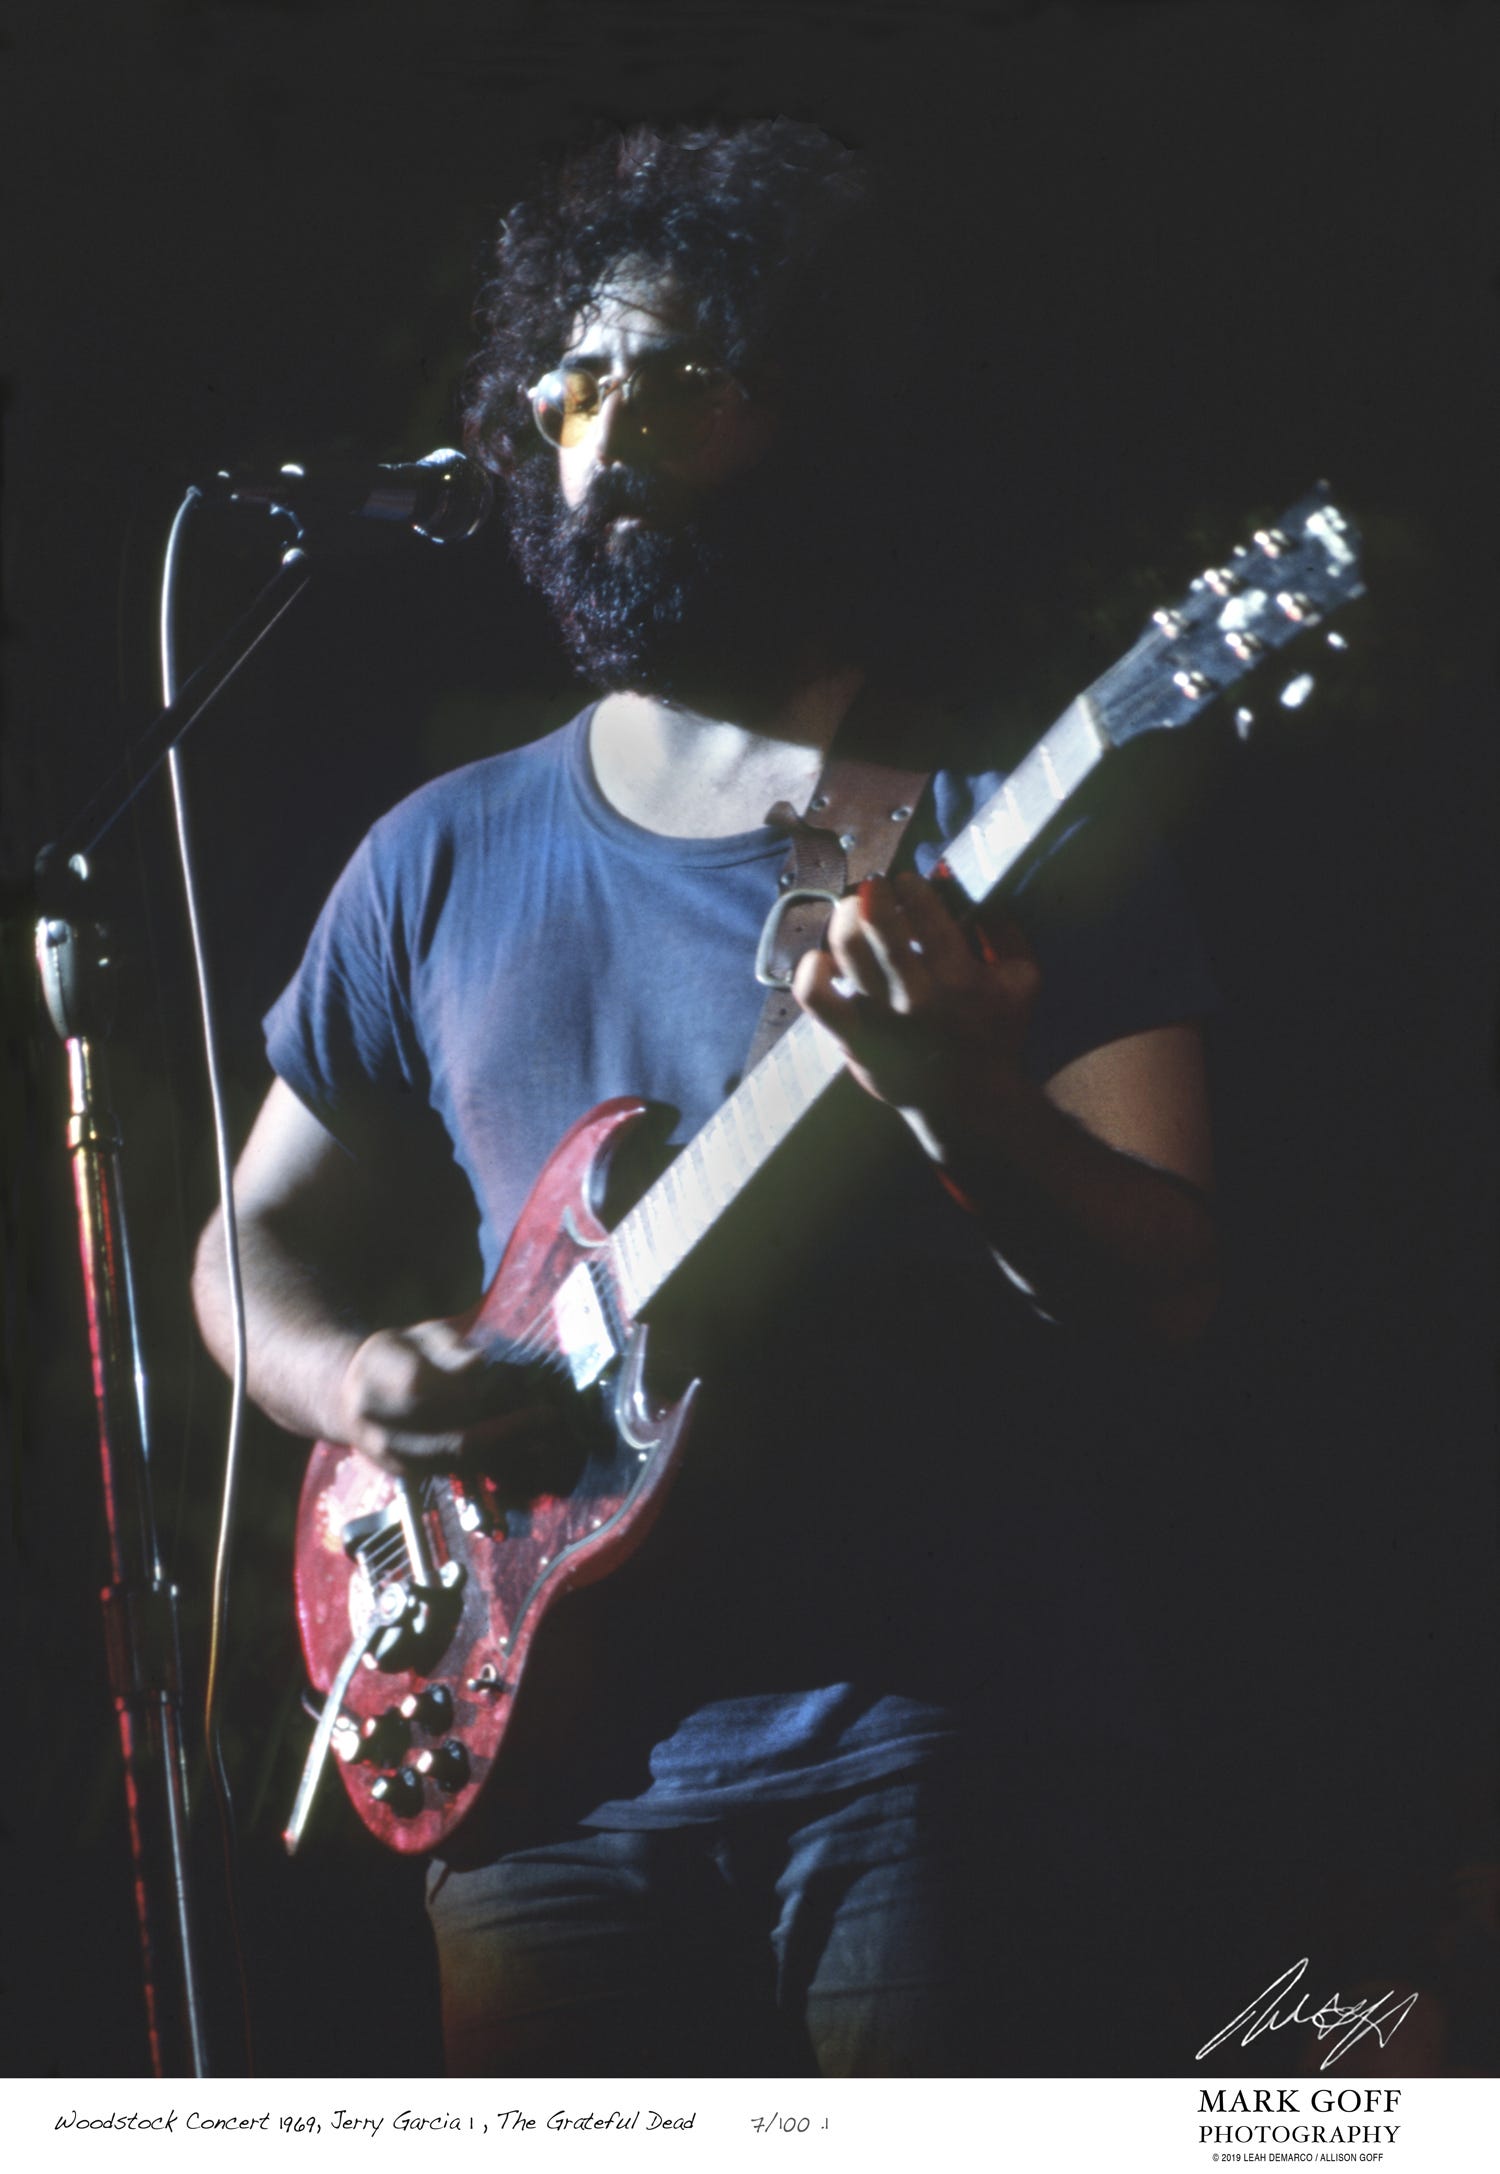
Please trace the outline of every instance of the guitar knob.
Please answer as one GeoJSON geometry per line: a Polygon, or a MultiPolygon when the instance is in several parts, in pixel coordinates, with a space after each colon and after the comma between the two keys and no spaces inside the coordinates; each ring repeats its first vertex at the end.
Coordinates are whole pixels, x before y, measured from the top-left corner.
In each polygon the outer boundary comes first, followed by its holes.
{"type": "Polygon", "coordinates": [[[371,1798],[399,1818],[410,1818],[423,1809],[423,1793],[421,1779],[411,1766],[404,1765],[376,1778],[371,1787],[371,1798]]]}
{"type": "Polygon", "coordinates": [[[446,1684],[439,1682],[426,1685],[419,1691],[408,1695],[400,1702],[399,1715],[410,1725],[414,1725],[434,1735],[442,1735],[452,1725],[454,1705],[452,1692],[446,1684]]]}
{"type": "Polygon", "coordinates": [[[360,1757],[374,1764],[387,1765],[396,1762],[409,1746],[411,1735],[410,1719],[395,1707],[388,1707],[380,1714],[367,1717],[361,1725],[360,1757]]]}
{"type": "Polygon", "coordinates": [[[425,1749],[416,1756],[412,1765],[421,1775],[430,1776],[444,1792],[455,1792],[465,1786],[470,1778],[471,1769],[467,1749],[461,1740],[451,1738],[434,1748],[425,1749]]]}

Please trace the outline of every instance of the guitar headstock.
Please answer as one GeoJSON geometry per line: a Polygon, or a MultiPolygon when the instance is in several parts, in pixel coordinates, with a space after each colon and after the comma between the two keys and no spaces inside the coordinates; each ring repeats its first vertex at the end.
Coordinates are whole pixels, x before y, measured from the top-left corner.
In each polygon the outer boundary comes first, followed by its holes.
{"type": "Polygon", "coordinates": [[[1255,670],[1267,657],[1363,591],[1358,530],[1318,487],[1224,561],[1196,578],[1181,602],[1157,611],[1136,646],[1089,691],[1098,722],[1110,742],[1120,746],[1144,731],[1173,728],[1192,719],[1220,694],[1255,670]]]}

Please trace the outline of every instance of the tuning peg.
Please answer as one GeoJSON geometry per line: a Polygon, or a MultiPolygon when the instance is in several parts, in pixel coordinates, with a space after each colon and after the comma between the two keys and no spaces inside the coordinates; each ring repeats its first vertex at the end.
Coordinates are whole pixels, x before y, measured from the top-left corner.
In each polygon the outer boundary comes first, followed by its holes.
{"type": "Polygon", "coordinates": [[[1242,742],[1248,740],[1255,721],[1253,712],[1249,708],[1241,706],[1235,711],[1234,724],[1237,735],[1242,742]]]}
{"type": "Polygon", "coordinates": [[[1346,637],[1336,630],[1330,630],[1325,637],[1326,642],[1329,647],[1337,651],[1348,651],[1349,645],[1346,637]]]}
{"type": "Polygon", "coordinates": [[[1315,688],[1312,675],[1305,673],[1295,677],[1283,687],[1278,698],[1282,706],[1291,709],[1301,708],[1315,688]]]}

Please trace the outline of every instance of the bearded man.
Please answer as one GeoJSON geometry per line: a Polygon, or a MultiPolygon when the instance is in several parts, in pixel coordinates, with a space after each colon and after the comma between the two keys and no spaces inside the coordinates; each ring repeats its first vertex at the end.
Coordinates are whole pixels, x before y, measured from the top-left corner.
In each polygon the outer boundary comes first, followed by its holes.
{"type": "MultiPolygon", "coordinates": [[[[1099,1794],[1147,1723],[1065,1455],[1057,1387],[1081,1356],[1192,1337],[1214,1297],[1200,1017],[1211,991],[1168,879],[1149,867],[1107,905],[1069,893],[1069,846],[976,944],[922,874],[992,786],[939,768],[908,822],[897,873],[860,883],[795,970],[795,998],[840,1047],[854,1083],[830,1098],[794,1185],[759,1215],[753,1305],[731,1232],[716,1285],[697,1288],[687,1363],[706,1378],[695,1435],[659,1524],[629,1564],[558,1611],[551,1670],[505,1788],[463,1827],[428,1879],[452,2072],[527,2075],[995,2074],[1129,2066],[1134,2002],[1107,2002],[1082,2038],[1056,2012],[1117,1967],[1122,1903],[1138,1884],[1099,1794]]],[[[850,434],[857,381],[880,376],[895,300],[876,282],[849,306],[871,219],[858,162],[817,129],[781,123],[630,133],[572,161],[503,224],[466,415],[468,448],[498,477],[515,549],[598,697],[562,730],[433,782],[376,825],[339,882],[267,1031],[275,1079],[236,1173],[253,1394],[274,1420],[408,1474],[521,1457],[541,1421],[513,1376],[451,1320],[390,1314],[381,1272],[403,1262],[387,1182],[440,1134],[473,1189],[487,1280],[551,1147],[578,1116],[612,1095],[644,1095],[666,1110],[670,1145],[688,1142],[741,1077],[763,996],[751,968],[800,817],[814,819],[833,735],[868,693],[885,546],[850,434]]],[[[201,1245],[195,1288],[205,1338],[226,1363],[232,1340],[217,1224],[201,1245]]]]}

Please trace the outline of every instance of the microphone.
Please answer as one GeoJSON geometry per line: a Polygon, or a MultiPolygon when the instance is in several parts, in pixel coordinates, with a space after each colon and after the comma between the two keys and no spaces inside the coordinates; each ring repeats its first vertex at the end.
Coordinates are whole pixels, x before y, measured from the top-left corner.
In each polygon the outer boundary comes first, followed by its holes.
{"type": "Polygon", "coordinates": [[[221,471],[209,488],[209,495],[238,504],[253,505],[292,521],[300,538],[307,524],[350,520],[406,528],[436,543],[459,542],[475,534],[489,513],[492,496],[490,480],[483,470],[454,448],[438,448],[416,462],[395,464],[330,461],[315,463],[309,471],[299,463],[287,463],[271,478],[248,471],[221,471]]]}

